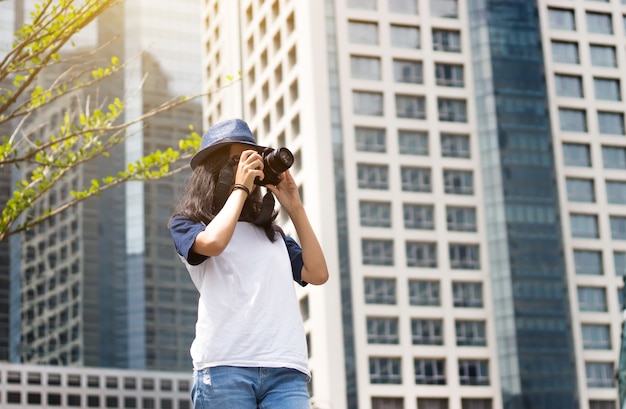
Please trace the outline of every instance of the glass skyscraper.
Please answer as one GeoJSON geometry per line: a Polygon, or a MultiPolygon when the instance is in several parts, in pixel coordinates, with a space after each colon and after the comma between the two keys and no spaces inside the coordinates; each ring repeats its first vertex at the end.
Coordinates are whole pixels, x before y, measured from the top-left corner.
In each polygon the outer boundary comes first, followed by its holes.
{"type": "MultiPolygon", "coordinates": [[[[11,282],[11,323],[10,360],[14,362],[61,365],[173,370],[189,370],[191,366],[188,352],[193,336],[197,302],[197,294],[172,245],[167,223],[187,173],[182,172],[173,177],[153,182],[135,182],[109,190],[98,197],[86,201],[19,236],[21,248],[15,258],[18,274],[11,282]]],[[[100,51],[97,57],[107,62],[113,54],[129,64],[123,73],[101,83],[97,89],[87,89],[37,112],[30,129],[35,129],[42,124],[54,128],[64,113],[82,109],[89,97],[92,104],[111,102],[112,97],[120,97],[125,105],[125,121],[133,120],[171,98],[198,93],[201,87],[200,62],[200,3],[196,1],[167,2],[130,0],[104,13],[75,48],[65,51],[75,55],[117,37],[109,46],[100,51]]],[[[111,152],[111,159],[100,158],[72,172],[35,206],[34,211],[39,212],[91,180],[117,171],[145,154],[174,145],[189,133],[189,125],[201,129],[201,103],[192,101],[135,125],[128,133],[126,142],[111,152]]],[[[38,80],[46,81],[58,74],[50,70],[38,80]]]]}

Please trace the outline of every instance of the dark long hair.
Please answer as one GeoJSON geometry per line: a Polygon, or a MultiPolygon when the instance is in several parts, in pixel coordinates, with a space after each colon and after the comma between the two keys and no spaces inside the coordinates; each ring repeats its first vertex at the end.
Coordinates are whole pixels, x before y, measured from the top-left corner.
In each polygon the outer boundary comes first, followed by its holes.
{"type": "MultiPolygon", "coordinates": [[[[229,156],[230,144],[217,150],[196,166],[190,175],[182,196],[174,210],[172,217],[181,216],[199,223],[209,224],[215,217],[220,209],[213,209],[220,171],[229,164],[229,156]]],[[[260,215],[263,201],[259,186],[250,193],[244,204],[239,220],[254,223],[260,215]]],[[[263,228],[269,240],[274,241],[277,227],[273,225],[278,213],[274,210],[268,221],[258,225],[263,228]]]]}

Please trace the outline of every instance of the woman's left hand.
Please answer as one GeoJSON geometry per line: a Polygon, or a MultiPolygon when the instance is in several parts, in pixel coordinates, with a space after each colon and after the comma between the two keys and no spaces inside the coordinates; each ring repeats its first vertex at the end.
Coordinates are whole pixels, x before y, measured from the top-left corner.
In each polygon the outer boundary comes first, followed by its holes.
{"type": "Polygon", "coordinates": [[[266,185],[266,188],[270,190],[278,200],[283,208],[289,213],[290,213],[298,207],[303,205],[299,194],[298,187],[289,170],[287,170],[280,175],[280,182],[276,185],[266,185]]]}

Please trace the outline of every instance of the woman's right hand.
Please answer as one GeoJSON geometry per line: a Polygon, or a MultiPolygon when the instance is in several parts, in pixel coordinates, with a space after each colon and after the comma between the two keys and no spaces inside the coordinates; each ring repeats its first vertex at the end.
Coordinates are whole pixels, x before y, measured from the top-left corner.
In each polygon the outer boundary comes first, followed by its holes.
{"type": "Polygon", "coordinates": [[[257,177],[261,180],[264,178],[263,166],[264,167],[262,156],[254,150],[245,150],[240,155],[235,177],[235,184],[241,184],[247,187],[251,192],[254,187],[254,182],[257,177]]]}

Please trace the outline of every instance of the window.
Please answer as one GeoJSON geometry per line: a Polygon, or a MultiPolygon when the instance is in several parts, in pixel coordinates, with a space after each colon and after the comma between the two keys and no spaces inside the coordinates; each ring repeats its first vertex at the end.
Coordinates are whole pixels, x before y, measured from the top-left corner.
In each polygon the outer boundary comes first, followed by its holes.
{"type": "Polygon", "coordinates": [[[404,223],[404,227],[408,229],[415,229],[434,230],[434,207],[431,205],[405,204],[403,205],[404,223]]]}
{"type": "Polygon", "coordinates": [[[416,49],[420,49],[420,33],[418,27],[410,26],[395,25],[391,24],[391,43],[392,47],[403,48],[416,49]]]}
{"type": "Polygon", "coordinates": [[[425,168],[409,167],[401,166],[401,183],[403,191],[412,192],[432,192],[431,177],[431,173],[430,169],[425,168]]]}
{"type": "Polygon", "coordinates": [[[611,236],[612,239],[621,240],[626,240],[626,217],[620,216],[610,216],[610,220],[611,236]]]}
{"type": "Polygon", "coordinates": [[[582,81],[580,76],[565,75],[557,74],[555,77],[555,82],[556,94],[559,96],[566,97],[581,98],[585,95],[583,95],[582,81]]]}
{"type": "Polygon", "coordinates": [[[614,384],[614,371],[612,363],[598,362],[585,362],[587,386],[591,388],[613,388],[614,384]]]}
{"type": "Polygon", "coordinates": [[[369,189],[385,190],[389,188],[389,182],[388,169],[386,165],[372,165],[358,164],[357,168],[358,180],[358,188],[369,189]]]}
{"type": "Polygon", "coordinates": [[[482,360],[459,360],[459,376],[461,385],[489,385],[488,365],[488,361],[482,360]]]}
{"type": "Polygon", "coordinates": [[[419,242],[407,241],[405,249],[406,249],[407,267],[412,267],[437,268],[437,258],[436,243],[426,242],[419,242]]]}
{"type": "Polygon", "coordinates": [[[612,21],[610,14],[591,12],[586,12],[587,31],[590,33],[603,34],[613,34],[612,21]]]}
{"type": "Polygon", "coordinates": [[[585,110],[573,109],[559,108],[559,112],[560,128],[562,131],[583,132],[587,132],[587,127],[586,114],[585,110]]]}
{"type": "Polygon", "coordinates": [[[470,157],[469,136],[465,135],[460,135],[441,133],[441,152],[443,157],[468,158],[470,157]]]}
{"type": "Polygon", "coordinates": [[[409,280],[409,300],[411,305],[418,306],[440,306],[440,286],[438,281],[409,280]]]}
{"type": "Polygon", "coordinates": [[[483,321],[472,321],[458,320],[455,322],[456,336],[456,346],[487,346],[485,324],[483,321]]]}
{"type": "Polygon", "coordinates": [[[383,97],[382,93],[375,92],[353,91],[353,110],[354,114],[358,115],[383,116],[383,97]]]}
{"type": "Polygon", "coordinates": [[[467,108],[465,100],[460,100],[444,98],[438,98],[438,116],[440,121],[451,122],[467,122],[467,108]]]}
{"type": "Polygon", "coordinates": [[[441,385],[446,385],[445,366],[445,359],[414,358],[414,366],[415,384],[441,385]]]}
{"type": "Polygon", "coordinates": [[[399,153],[402,154],[423,156],[428,155],[429,149],[429,144],[427,132],[400,130],[398,132],[398,137],[399,153]]]}
{"type": "Polygon", "coordinates": [[[393,265],[393,240],[373,239],[362,239],[362,261],[364,265],[393,265]]]}
{"type": "Polygon", "coordinates": [[[351,74],[352,78],[356,79],[377,80],[381,80],[381,65],[380,58],[375,57],[355,56],[351,56],[351,74]]]}
{"type": "Polygon", "coordinates": [[[576,274],[581,275],[603,275],[602,254],[600,251],[580,250],[574,250],[574,258],[575,270],[576,274]]]}
{"type": "Polygon", "coordinates": [[[418,14],[417,4],[417,0],[388,0],[389,7],[389,11],[393,13],[410,14],[418,14]]]}
{"type": "Polygon", "coordinates": [[[584,202],[591,203],[595,202],[594,185],[594,181],[590,179],[566,178],[567,197],[570,202],[584,202]]]}
{"type": "Polygon", "coordinates": [[[601,100],[617,101],[621,101],[620,82],[618,79],[598,78],[594,78],[594,85],[595,95],[596,99],[601,100]]]}
{"type": "Polygon", "coordinates": [[[597,45],[590,45],[590,49],[591,61],[593,66],[610,67],[617,67],[617,61],[616,56],[615,47],[611,46],[597,45]]]}
{"type": "Polygon", "coordinates": [[[393,63],[394,81],[401,83],[410,83],[419,84],[423,83],[423,70],[421,61],[394,59],[393,63]]]}
{"type": "Polygon", "coordinates": [[[446,18],[458,18],[458,0],[430,0],[430,10],[431,16],[435,17],[446,18]]]}
{"type": "Polygon", "coordinates": [[[379,318],[367,317],[367,335],[368,343],[373,344],[399,344],[398,327],[398,318],[379,318]]]}
{"type": "Polygon", "coordinates": [[[623,135],[625,134],[624,123],[624,118],[623,113],[600,111],[598,111],[598,115],[599,133],[604,134],[623,135]]]}
{"type": "Polygon", "coordinates": [[[473,195],[473,176],[471,171],[449,170],[444,170],[444,189],[445,193],[453,194],[466,195],[473,195]]]}
{"type": "Polygon", "coordinates": [[[369,360],[370,383],[375,384],[402,384],[401,369],[401,358],[396,358],[370,357],[369,360]]]}
{"type": "Polygon", "coordinates": [[[492,400],[487,398],[479,398],[475,399],[471,398],[462,398],[461,401],[462,404],[461,409],[492,409],[492,400]]]}
{"type": "Polygon", "coordinates": [[[417,404],[419,409],[448,409],[448,398],[425,398],[417,397],[417,404]]]}
{"type": "Polygon", "coordinates": [[[443,86],[456,87],[464,87],[464,69],[463,65],[449,64],[441,64],[439,63],[435,65],[436,81],[437,85],[443,86]]]}
{"type": "Polygon", "coordinates": [[[589,403],[589,409],[615,409],[617,405],[615,401],[611,400],[590,400],[589,403]]]}
{"type": "Polygon", "coordinates": [[[616,251],[613,254],[614,263],[614,267],[615,273],[617,276],[621,276],[626,274],[626,252],[616,251]]]}
{"type": "Polygon", "coordinates": [[[589,324],[582,324],[582,329],[583,349],[590,349],[609,350],[611,349],[610,334],[610,329],[609,325],[589,324]]]}
{"type": "Polygon", "coordinates": [[[558,63],[575,64],[579,64],[579,58],[578,45],[577,43],[557,41],[552,41],[552,57],[554,62],[558,63]]]}
{"type": "Polygon", "coordinates": [[[482,287],[482,283],[458,282],[453,282],[453,303],[454,307],[471,308],[482,308],[483,304],[482,287]]]}
{"type": "Polygon", "coordinates": [[[396,116],[399,118],[424,119],[426,118],[425,105],[425,98],[422,96],[406,95],[398,94],[395,96],[396,112],[396,116]]]}
{"type": "Polygon", "coordinates": [[[365,300],[366,304],[383,304],[392,305],[396,304],[396,283],[395,279],[373,278],[365,278],[364,282],[365,300]]]}
{"type": "Polygon", "coordinates": [[[464,207],[447,207],[446,209],[447,231],[460,231],[473,232],[477,230],[476,223],[476,212],[474,208],[464,207]]]}
{"type": "Polygon", "coordinates": [[[361,226],[374,227],[391,227],[391,204],[387,202],[376,202],[362,201],[359,203],[360,215],[360,222],[361,226]]]}
{"type": "Polygon", "coordinates": [[[473,270],[480,269],[479,254],[479,249],[478,245],[462,244],[450,244],[449,247],[450,267],[453,269],[469,269],[473,270]]]}
{"type": "Polygon", "coordinates": [[[460,33],[459,31],[445,30],[433,29],[432,33],[433,41],[433,50],[437,51],[454,52],[461,52],[460,33]]]}
{"type": "Polygon", "coordinates": [[[355,130],[356,148],[358,151],[369,152],[386,152],[386,133],[384,128],[372,128],[356,127],[355,130]]]}
{"type": "Polygon", "coordinates": [[[589,145],[583,144],[579,144],[563,143],[563,161],[566,166],[591,167],[590,150],[589,145]]]}
{"type": "Polygon", "coordinates": [[[626,169],[626,148],[622,147],[612,146],[602,146],[602,154],[604,166],[605,169],[626,169]]]}
{"type": "Polygon", "coordinates": [[[411,319],[411,325],[412,341],[413,345],[443,345],[442,320],[418,319],[411,319]]]}
{"type": "Polygon", "coordinates": [[[597,218],[595,215],[577,214],[570,214],[570,220],[572,237],[581,238],[598,238],[599,234],[597,218]]]}
{"type": "Polygon", "coordinates": [[[349,35],[349,39],[350,43],[357,44],[378,45],[378,25],[375,23],[373,23],[350,21],[348,27],[349,35]]]}
{"type": "Polygon", "coordinates": [[[577,291],[578,297],[579,310],[582,312],[607,312],[607,306],[605,290],[603,287],[578,287],[577,291]]]}
{"type": "Polygon", "coordinates": [[[560,30],[575,31],[576,29],[575,25],[574,12],[573,10],[565,9],[561,9],[549,8],[548,13],[549,25],[551,29],[560,30]]]}
{"type": "Polygon", "coordinates": [[[404,403],[403,398],[387,397],[372,397],[371,402],[371,409],[404,409],[404,403]]]}
{"type": "Polygon", "coordinates": [[[607,180],[606,185],[607,199],[609,204],[626,204],[626,182],[620,181],[611,181],[607,180]]]}
{"type": "Polygon", "coordinates": [[[356,9],[375,10],[376,10],[376,5],[377,1],[375,0],[348,0],[348,7],[356,9]]]}

